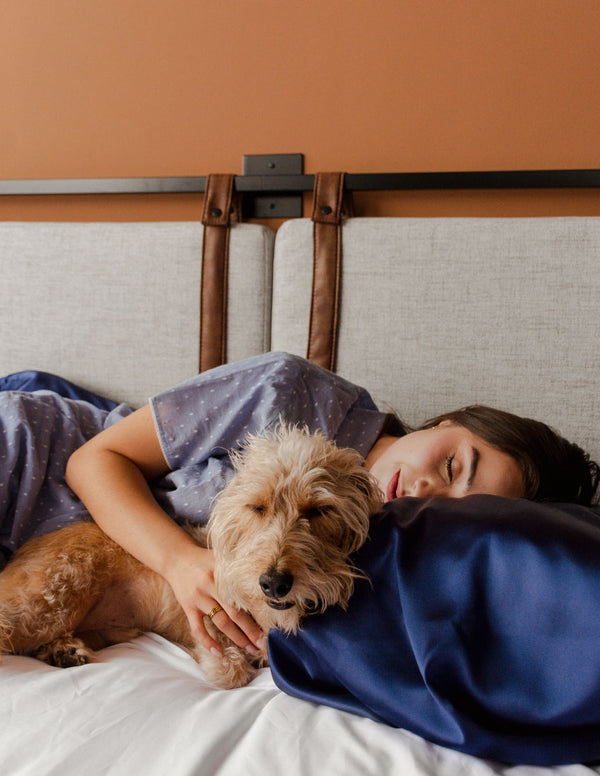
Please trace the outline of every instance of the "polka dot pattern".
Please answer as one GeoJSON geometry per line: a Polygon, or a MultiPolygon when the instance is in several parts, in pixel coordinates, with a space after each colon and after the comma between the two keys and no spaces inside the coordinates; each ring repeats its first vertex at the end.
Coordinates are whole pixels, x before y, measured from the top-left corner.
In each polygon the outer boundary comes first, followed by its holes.
{"type": "MultiPolygon", "coordinates": [[[[233,475],[227,452],[240,447],[249,433],[257,434],[274,426],[280,421],[307,426],[312,431],[320,431],[340,445],[353,447],[365,456],[380,434],[386,416],[378,411],[367,391],[298,357],[282,353],[270,353],[208,371],[151,399],[151,407],[163,452],[172,472],[151,486],[160,505],[176,520],[206,523],[212,500],[233,475]]],[[[20,392],[0,391],[0,551],[8,555],[30,538],[90,517],[83,505],[66,484],[64,476],[67,461],[72,452],[97,433],[132,411],[123,404],[109,412],[84,402],[61,397],[50,391],[20,392]]]]}

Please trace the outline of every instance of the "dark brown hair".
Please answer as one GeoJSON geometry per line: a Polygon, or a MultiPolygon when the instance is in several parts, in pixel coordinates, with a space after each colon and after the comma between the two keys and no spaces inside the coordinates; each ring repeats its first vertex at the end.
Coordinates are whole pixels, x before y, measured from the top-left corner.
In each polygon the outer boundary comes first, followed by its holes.
{"type": "Polygon", "coordinates": [[[544,423],[481,405],[472,405],[428,420],[420,428],[430,428],[446,420],[461,425],[497,449],[513,457],[521,468],[526,490],[526,498],[536,501],[566,502],[587,505],[594,503],[600,482],[600,467],[577,445],[568,441],[544,423]]]}

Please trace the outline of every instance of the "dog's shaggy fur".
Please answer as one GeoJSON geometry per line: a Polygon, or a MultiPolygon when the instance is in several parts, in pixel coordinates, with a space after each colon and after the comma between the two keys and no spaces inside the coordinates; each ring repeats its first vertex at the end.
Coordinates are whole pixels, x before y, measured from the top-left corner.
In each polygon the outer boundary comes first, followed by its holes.
{"type": "MultiPolygon", "coordinates": [[[[346,605],[358,572],[349,563],[349,556],[361,546],[367,536],[370,514],[380,506],[381,496],[356,451],[339,448],[320,435],[311,435],[301,429],[281,427],[274,433],[251,438],[242,452],[232,455],[236,475],[217,498],[208,528],[189,527],[190,532],[200,544],[214,548],[215,578],[219,603],[248,611],[265,632],[273,628],[295,633],[303,616],[335,604],[346,605]]],[[[266,652],[257,658],[234,646],[206,616],[203,622],[224,651],[218,658],[193,640],[185,615],[165,580],[130,556],[92,523],[82,522],[31,540],[15,554],[0,576],[0,652],[32,655],[52,665],[68,667],[93,661],[95,649],[130,639],[144,631],[156,632],[188,649],[211,681],[224,688],[247,684],[257,667],[268,664],[266,652]],[[114,621],[114,611],[120,612],[118,621],[114,621]]]]}

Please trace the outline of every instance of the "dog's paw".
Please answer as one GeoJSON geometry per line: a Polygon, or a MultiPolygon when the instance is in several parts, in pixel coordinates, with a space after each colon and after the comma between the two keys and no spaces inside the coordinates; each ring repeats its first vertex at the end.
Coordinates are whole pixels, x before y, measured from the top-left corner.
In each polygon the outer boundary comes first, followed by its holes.
{"type": "Polygon", "coordinates": [[[94,652],[88,648],[81,639],[73,637],[63,637],[55,640],[41,647],[35,652],[34,657],[52,666],[63,668],[74,667],[84,665],[90,662],[95,662],[94,652]]]}
{"type": "Polygon", "coordinates": [[[211,653],[202,648],[197,649],[195,656],[206,679],[214,685],[223,689],[232,689],[245,686],[253,679],[257,671],[256,659],[234,645],[230,645],[223,648],[223,654],[218,656],[211,653]]]}

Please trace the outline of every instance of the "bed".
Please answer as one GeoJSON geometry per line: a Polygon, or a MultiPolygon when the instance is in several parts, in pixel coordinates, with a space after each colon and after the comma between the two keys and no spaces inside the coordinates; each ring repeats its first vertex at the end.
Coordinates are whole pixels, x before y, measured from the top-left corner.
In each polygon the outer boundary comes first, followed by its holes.
{"type": "MultiPolygon", "coordinates": [[[[288,219],[276,232],[260,224],[228,223],[226,325],[222,325],[224,359],[231,361],[274,349],[313,357],[368,388],[380,406],[397,410],[409,424],[416,423],[443,410],[477,401],[545,420],[600,459],[600,366],[597,322],[600,293],[600,219],[594,217],[485,219],[453,218],[413,219],[348,217],[338,199],[322,219],[333,235],[333,256],[343,259],[338,275],[316,278],[315,218],[288,219]],[[335,291],[322,291],[338,280],[335,291]],[[325,341],[314,335],[327,330],[325,341]]],[[[0,772],[16,776],[86,773],[120,775],[255,774],[364,774],[567,776],[600,773],[600,764],[507,762],[438,745],[415,733],[334,706],[299,698],[281,690],[266,668],[246,688],[224,691],[210,686],[186,652],[152,633],[102,651],[98,663],[64,671],[24,657],[4,656],[0,671],[0,772]]],[[[11,328],[0,340],[0,374],[35,368],[58,374],[94,392],[132,405],[196,372],[202,332],[201,291],[206,223],[97,224],[1,223],[0,232],[1,309],[11,328]]]]}

